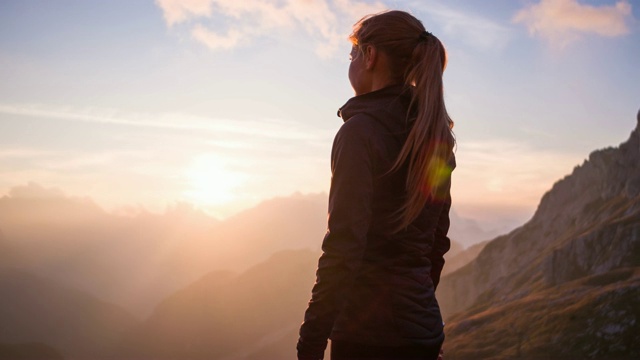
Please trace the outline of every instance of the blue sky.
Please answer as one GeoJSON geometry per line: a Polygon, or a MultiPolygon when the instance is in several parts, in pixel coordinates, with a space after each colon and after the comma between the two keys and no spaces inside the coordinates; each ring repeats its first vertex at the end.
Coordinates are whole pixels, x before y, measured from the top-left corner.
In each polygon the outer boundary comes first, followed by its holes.
{"type": "Polygon", "coordinates": [[[334,113],[353,94],[347,79],[350,27],[360,16],[389,7],[410,11],[444,42],[450,58],[444,81],[448,108],[456,123],[458,168],[454,173],[454,209],[463,215],[496,224],[506,219],[522,221],[532,214],[542,194],[596,149],[622,143],[636,124],[635,116],[640,106],[640,2],[634,1],[534,0],[526,1],[360,1],[344,0],[284,1],[174,0],[150,1],[1,1],[0,12],[0,195],[30,181],[61,189],[68,194],[91,197],[110,210],[131,204],[158,211],[179,200],[193,203],[222,218],[269,197],[328,190],[330,143],[341,122],[334,113]]]}

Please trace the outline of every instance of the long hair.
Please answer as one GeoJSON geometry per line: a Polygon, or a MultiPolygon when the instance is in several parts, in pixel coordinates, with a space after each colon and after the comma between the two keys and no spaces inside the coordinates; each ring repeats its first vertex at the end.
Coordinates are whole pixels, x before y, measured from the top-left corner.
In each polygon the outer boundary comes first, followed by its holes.
{"type": "Polygon", "coordinates": [[[396,214],[399,222],[396,231],[404,229],[418,217],[427,202],[443,200],[446,185],[452,170],[449,164],[455,142],[452,131],[453,123],[445,108],[442,77],[446,64],[446,51],[439,39],[426,31],[422,23],[413,16],[405,12],[394,10],[366,16],[356,23],[349,38],[353,44],[363,50],[365,46],[372,46],[386,54],[390,64],[390,70],[395,82],[405,84],[413,88],[410,106],[410,114],[415,115],[415,122],[390,172],[396,171],[407,166],[406,190],[407,194],[406,201],[396,214]]]}

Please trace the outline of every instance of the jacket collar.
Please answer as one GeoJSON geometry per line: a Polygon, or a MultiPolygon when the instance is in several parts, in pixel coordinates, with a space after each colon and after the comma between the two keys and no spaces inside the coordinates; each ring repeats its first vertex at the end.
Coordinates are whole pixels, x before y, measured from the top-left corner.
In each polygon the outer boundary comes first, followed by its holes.
{"type": "Polygon", "coordinates": [[[400,105],[406,110],[411,98],[411,87],[403,84],[393,85],[371,92],[350,98],[338,111],[337,115],[342,118],[345,122],[355,115],[361,113],[374,113],[381,110],[386,111],[395,106],[400,105]]]}

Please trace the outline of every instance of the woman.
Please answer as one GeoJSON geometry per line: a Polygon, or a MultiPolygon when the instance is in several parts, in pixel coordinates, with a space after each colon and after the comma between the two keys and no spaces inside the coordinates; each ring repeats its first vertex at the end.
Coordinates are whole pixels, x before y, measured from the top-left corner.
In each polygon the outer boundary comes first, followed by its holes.
{"type": "Polygon", "coordinates": [[[332,338],[331,359],[436,359],[444,338],[442,317],[434,294],[444,262],[443,255],[451,246],[448,238],[450,199],[450,175],[454,166],[452,124],[444,105],[442,79],[446,61],[445,49],[439,40],[425,29],[420,21],[405,11],[390,11],[365,17],[355,24],[350,39],[353,45],[348,77],[356,94],[338,112],[345,122],[335,137],[332,152],[332,178],[329,202],[328,229],[322,245],[323,253],[319,260],[317,278],[301,329],[297,347],[299,360],[317,360],[323,358],[328,338],[332,338]]]}

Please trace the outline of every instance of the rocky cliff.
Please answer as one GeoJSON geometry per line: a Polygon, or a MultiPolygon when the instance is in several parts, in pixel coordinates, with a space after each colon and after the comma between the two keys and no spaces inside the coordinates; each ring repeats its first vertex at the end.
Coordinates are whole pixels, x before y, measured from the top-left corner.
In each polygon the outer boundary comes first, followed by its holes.
{"type": "Polygon", "coordinates": [[[488,244],[473,262],[444,278],[439,288],[439,299],[446,314],[453,314],[485,300],[508,300],[524,296],[536,288],[556,285],[583,276],[603,273],[619,267],[640,265],[640,129],[636,127],[629,139],[618,147],[594,151],[582,165],[576,167],[571,174],[554,184],[551,190],[544,195],[533,217],[528,223],[506,235],[498,237],[488,244]]]}
{"type": "Polygon", "coordinates": [[[576,167],[571,174],[557,182],[543,197],[532,219],[521,227],[488,243],[475,260],[442,279],[437,294],[448,324],[449,345],[453,348],[453,358],[532,356],[550,356],[549,349],[564,351],[566,356],[590,357],[615,354],[624,358],[629,354],[640,354],[638,326],[640,322],[640,300],[637,296],[640,270],[640,112],[638,124],[628,140],[617,147],[594,151],[582,165],[576,167]],[[540,322],[537,327],[549,330],[560,329],[571,323],[576,326],[550,338],[535,335],[530,325],[540,322]],[[493,347],[483,355],[472,349],[480,338],[491,341],[503,339],[503,346],[493,347]],[[519,332],[528,338],[528,343],[512,335],[519,332]],[[525,322],[517,326],[519,318],[525,322]]]}

